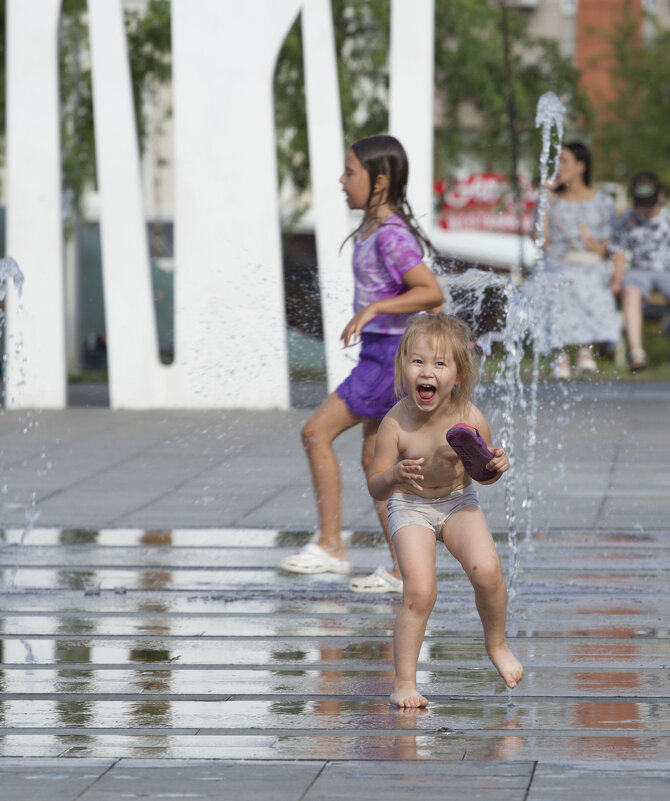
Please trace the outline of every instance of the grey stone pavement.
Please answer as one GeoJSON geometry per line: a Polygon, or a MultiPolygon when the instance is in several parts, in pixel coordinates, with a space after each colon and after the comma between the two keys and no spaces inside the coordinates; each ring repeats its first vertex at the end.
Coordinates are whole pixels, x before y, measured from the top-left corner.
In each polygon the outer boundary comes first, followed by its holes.
{"type": "MultiPolygon", "coordinates": [[[[638,801],[668,798],[670,783],[670,481],[668,473],[670,385],[633,381],[612,385],[580,382],[540,386],[535,449],[529,443],[530,403],[516,405],[510,418],[492,387],[484,387],[478,401],[491,423],[495,441],[509,437],[515,461],[509,481],[479,490],[506,571],[520,568],[509,605],[508,640],[526,666],[524,682],[509,693],[486,658],[469,583],[442,550],[438,559],[438,598],[419,663],[420,686],[431,702],[426,711],[396,711],[386,702],[392,673],[391,633],[398,596],[355,596],[341,576],[293,576],[277,570],[278,560],[308,540],[316,520],[309,475],[298,433],[321,389],[302,387],[292,411],[110,412],[82,388],[67,411],[0,412],[0,572],[0,799],[61,801],[146,798],[323,801],[346,798],[443,799],[638,801]]],[[[357,574],[388,561],[359,467],[360,431],[352,430],[336,443],[343,468],[344,533],[357,574]]]]}

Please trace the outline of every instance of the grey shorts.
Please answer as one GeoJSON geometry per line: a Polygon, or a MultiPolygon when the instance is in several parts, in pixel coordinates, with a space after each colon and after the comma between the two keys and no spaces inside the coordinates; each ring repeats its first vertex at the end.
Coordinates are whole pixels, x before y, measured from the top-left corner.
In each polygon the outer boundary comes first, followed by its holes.
{"type": "Polygon", "coordinates": [[[473,486],[469,486],[455,491],[445,497],[434,499],[429,499],[409,494],[395,493],[388,499],[388,518],[391,537],[401,528],[410,525],[417,525],[434,530],[437,541],[441,539],[443,526],[453,514],[466,506],[480,506],[477,493],[473,486]]]}
{"type": "Polygon", "coordinates": [[[670,301],[670,271],[658,271],[630,269],[624,275],[622,283],[623,287],[632,286],[638,289],[646,301],[652,291],[658,291],[670,301]]]}

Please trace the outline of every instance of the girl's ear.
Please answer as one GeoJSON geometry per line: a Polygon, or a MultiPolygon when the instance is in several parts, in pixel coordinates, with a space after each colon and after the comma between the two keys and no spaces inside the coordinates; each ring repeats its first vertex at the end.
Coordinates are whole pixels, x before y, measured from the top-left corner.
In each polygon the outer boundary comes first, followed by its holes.
{"type": "Polygon", "coordinates": [[[378,194],[382,195],[382,203],[383,201],[383,197],[388,190],[389,182],[388,177],[383,174],[378,174],[375,179],[373,189],[373,194],[378,194]]]}

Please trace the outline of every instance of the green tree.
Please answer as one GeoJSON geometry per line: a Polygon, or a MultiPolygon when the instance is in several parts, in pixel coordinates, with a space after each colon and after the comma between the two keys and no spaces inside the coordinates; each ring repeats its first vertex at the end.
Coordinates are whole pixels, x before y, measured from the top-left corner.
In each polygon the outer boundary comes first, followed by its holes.
{"type": "Polygon", "coordinates": [[[146,10],[133,12],[127,11],[125,17],[134,102],[140,148],[144,150],[147,138],[147,120],[145,98],[170,82],[172,74],[170,0],[150,0],[146,10]]]}
{"type": "MultiPolygon", "coordinates": [[[[503,170],[509,166],[511,141],[508,114],[511,97],[516,113],[517,138],[520,156],[535,165],[540,143],[533,123],[538,96],[550,88],[557,92],[570,111],[569,126],[579,119],[589,124],[589,109],[584,95],[578,88],[578,74],[568,59],[561,57],[554,41],[530,37],[526,14],[509,8],[507,18],[511,45],[507,64],[503,44],[500,3],[495,0],[435,0],[436,36],[436,176],[448,176],[464,157],[475,156],[487,167],[503,170]]],[[[387,129],[390,0],[332,0],[333,16],[345,142],[387,129]]],[[[64,0],[62,9],[60,74],[63,112],[62,138],[64,186],[70,209],[79,209],[85,189],[95,184],[95,153],[85,0],[64,0]]],[[[309,175],[301,31],[298,18],[280,51],[274,81],[280,182],[289,176],[298,196],[309,187],[309,175]]],[[[144,147],[146,135],[143,99],[157,86],[170,80],[170,0],[150,0],[145,12],[125,15],[140,147],[144,147]]],[[[0,0],[0,46],[4,52],[4,0],[0,0]]],[[[657,96],[668,90],[659,72],[655,87],[657,96]]],[[[0,115],[4,115],[4,76],[0,76],[0,115]]],[[[0,68],[4,73],[4,58],[0,58],[0,68]]]]}
{"type": "Polygon", "coordinates": [[[541,146],[535,125],[535,113],[538,97],[552,89],[562,100],[568,111],[565,127],[576,127],[577,121],[587,124],[591,115],[586,95],[578,86],[579,75],[571,60],[560,55],[557,43],[549,39],[530,36],[528,16],[518,9],[503,9],[501,3],[493,0],[436,0],[436,97],[439,113],[436,123],[436,175],[448,177],[465,156],[476,157],[488,169],[504,170],[508,168],[511,149],[509,112],[511,98],[515,112],[515,125],[521,159],[534,166],[537,162],[541,146]],[[506,13],[510,48],[506,59],[502,11],[506,13]]]}
{"type": "MultiPolygon", "coordinates": [[[[386,130],[388,123],[388,62],[390,7],[390,0],[332,0],[333,23],[345,143],[349,143],[359,138],[386,130]]],[[[309,187],[309,165],[304,84],[303,53],[300,16],[291,29],[279,53],[274,79],[275,111],[278,147],[278,170],[280,183],[289,179],[295,191],[296,211],[297,217],[303,212],[306,204],[301,197],[309,187]]]]}
{"type": "MultiPolygon", "coordinates": [[[[66,217],[70,220],[79,212],[85,191],[95,185],[96,178],[89,40],[86,13],[86,0],[63,0],[60,23],[59,75],[61,103],[61,139],[63,182],[66,217]]],[[[125,20],[139,143],[141,148],[145,146],[147,125],[144,100],[156,87],[169,81],[171,73],[170,34],[170,0],[149,0],[145,11],[126,12],[125,20]]],[[[5,50],[6,0],[0,0],[0,152],[4,161],[5,104],[5,50]]]]}
{"type": "MultiPolygon", "coordinates": [[[[578,73],[569,59],[560,55],[556,41],[530,36],[527,15],[517,9],[507,9],[509,52],[505,54],[501,6],[499,0],[435,0],[435,95],[436,99],[435,176],[448,177],[468,156],[480,160],[485,168],[510,171],[511,142],[510,107],[514,107],[516,138],[521,159],[536,165],[541,145],[535,126],[535,112],[538,96],[551,89],[559,95],[569,110],[568,125],[590,121],[590,110],[586,96],[579,88],[578,73]]],[[[388,122],[388,67],[390,0],[332,0],[345,141],[386,130],[388,122]]],[[[300,23],[298,19],[290,32],[279,55],[275,77],[275,90],[280,182],[288,176],[299,194],[309,187],[309,174],[300,23]]]]}
{"type": "Polygon", "coordinates": [[[670,181],[670,141],[667,135],[667,123],[670,118],[670,31],[661,29],[652,17],[648,22],[656,27],[653,35],[646,43],[641,36],[639,15],[634,13],[631,2],[626,2],[620,22],[610,31],[600,32],[607,43],[607,51],[603,57],[608,65],[612,84],[612,94],[598,110],[594,139],[599,155],[596,165],[596,177],[616,180],[627,183],[635,172],[642,170],[656,171],[667,186],[670,181]]]}
{"type": "MultiPolygon", "coordinates": [[[[60,27],[60,51],[59,68],[62,117],[61,136],[62,164],[66,219],[71,222],[72,218],[79,215],[85,191],[95,185],[96,177],[92,90],[86,0],[63,0],[60,27]]],[[[145,99],[162,84],[169,82],[171,73],[170,0],[149,0],[145,11],[126,11],[125,20],[134,104],[139,146],[142,151],[146,143],[147,124],[145,99]]]]}
{"type": "Polygon", "coordinates": [[[86,10],[86,0],[63,0],[61,12],[59,36],[59,82],[61,105],[61,161],[65,217],[67,234],[71,233],[75,218],[78,217],[85,190],[94,185],[96,177],[92,95],[88,32],[85,16],[86,10]]]}

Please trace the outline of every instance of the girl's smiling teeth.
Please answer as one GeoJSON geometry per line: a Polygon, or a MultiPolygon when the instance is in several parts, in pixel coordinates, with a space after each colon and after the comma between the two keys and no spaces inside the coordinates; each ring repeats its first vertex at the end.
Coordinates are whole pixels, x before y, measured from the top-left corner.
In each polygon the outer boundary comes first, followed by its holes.
{"type": "Polygon", "coordinates": [[[434,397],[436,393],[436,387],[431,385],[422,383],[423,384],[419,384],[417,390],[419,398],[422,402],[430,402],[434,397]]]}

